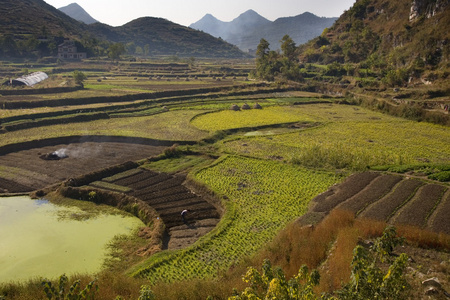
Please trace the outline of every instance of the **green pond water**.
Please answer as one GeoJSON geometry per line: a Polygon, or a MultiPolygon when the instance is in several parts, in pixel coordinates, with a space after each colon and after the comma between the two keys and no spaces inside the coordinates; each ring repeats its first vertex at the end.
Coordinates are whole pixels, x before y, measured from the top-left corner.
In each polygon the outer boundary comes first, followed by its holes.
{"type": "Polygon", "coordinates": [[[144,225],[140,220],[134,217],[117,214],[99,214],[84,220],[77,220],[69,216],[83,215],[83,211],[76,207],[67,207],[54,205],[46,200],[33,200],[28,197],[9,197],[0,199],[0,282],[22,281],[38,277],[54,279],[63,274],[84,273],[93,274],[101,270],[102,264],[107,255],[107,244],[117,235],[130,234],[137,228],[144,225]]]}

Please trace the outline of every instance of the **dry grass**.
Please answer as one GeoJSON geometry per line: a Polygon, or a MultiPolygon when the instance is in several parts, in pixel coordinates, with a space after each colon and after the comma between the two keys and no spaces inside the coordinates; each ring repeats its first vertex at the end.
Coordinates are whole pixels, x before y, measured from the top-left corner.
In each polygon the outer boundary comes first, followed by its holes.
{"type": "MultiPolygon", "coordinates": [[[[321,283],[317,290],[318,293],[329,292],[340,288],[341,284],[348,281],[350,274],[350,265],[353,250],[359,241],[373,238],[381,235],[387,224],[383,222],[360,218],[356,219],[352,213],[344,211],[334,210],[320,223],[315,227],[302,227],[298,222],[294,222],[287,226],[275,239],[256,255],[245,259],[241,264],[234,266],[225,273],[220,275],[218,280],[193,280],[171,283],[160,283],[151,287],[157,299],[173,300],[178,299],[205,300],[209,295],[216,299],[226,299],[231,295],[233,287],[242,290],[244,286],[241,278],[248,266],[260,267],[264,258],[269,259],[274,266],[279,266],[283,268],[287,278],[296,275],[301,265],[306,264],[310,268],[319,268],[321,275],[321,283]]],[[[138,299],[140,286],[148,283],[144,280],[134,279],[116,272],[102,272],[96,277],[99,289],[95,299],[114,299],[117,295],[126,299],[138,299]]],[[[404,236],[410,245],[435,249],[443,249],[447,251],[450,249],[450,236],[429,232],[413,227],[402,226],[398,228],[399,235],[404,236]]],[[[21,285],[8,285],[0,286],[0,294],[7,291],[8,299],[15,299],[24,300],[45,298],[38,280],[21,285]]],[[[81,278],[82,287],[95,278],[88,276],[74,276],[69,281],[70,283],[81,278]]]]}

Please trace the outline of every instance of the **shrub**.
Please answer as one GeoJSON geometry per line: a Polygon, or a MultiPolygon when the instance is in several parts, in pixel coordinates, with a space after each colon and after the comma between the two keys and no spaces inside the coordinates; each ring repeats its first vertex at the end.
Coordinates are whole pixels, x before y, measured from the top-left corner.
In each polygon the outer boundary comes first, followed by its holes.
{"type": "Polygon", "coordinates": [[[428,178],[434,180],[440,181],[442,182],[446,182],[450,181],[450,171],[445,171],[441,172],[429,175],[428,178]]]}

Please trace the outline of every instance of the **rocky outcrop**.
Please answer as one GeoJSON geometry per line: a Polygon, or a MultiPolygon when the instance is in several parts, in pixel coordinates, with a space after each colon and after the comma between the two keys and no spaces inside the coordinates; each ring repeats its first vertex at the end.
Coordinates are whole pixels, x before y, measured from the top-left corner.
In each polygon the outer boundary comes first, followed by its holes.
{"type": "Polygon", "coordinates": [[[449,4],[450,0],[414,0],[411,6],[409,19],[411,23],[417,20],[422,16],[425,16],[426,18],[430,18],[434,16],[438,13],[444,10],[445,7],[449,4]]]}

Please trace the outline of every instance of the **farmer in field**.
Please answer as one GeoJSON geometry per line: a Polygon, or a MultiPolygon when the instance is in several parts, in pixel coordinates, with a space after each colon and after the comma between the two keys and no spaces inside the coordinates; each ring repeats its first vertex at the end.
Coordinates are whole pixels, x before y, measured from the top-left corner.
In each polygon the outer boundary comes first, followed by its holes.
{"type": "Polygon", "coordinates": [[[186,221],[186,217],[188,212],[189,211],[185,209],[185,210],[182,211],[181,214],[182,221],[185,223],[186,221]]]}

